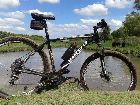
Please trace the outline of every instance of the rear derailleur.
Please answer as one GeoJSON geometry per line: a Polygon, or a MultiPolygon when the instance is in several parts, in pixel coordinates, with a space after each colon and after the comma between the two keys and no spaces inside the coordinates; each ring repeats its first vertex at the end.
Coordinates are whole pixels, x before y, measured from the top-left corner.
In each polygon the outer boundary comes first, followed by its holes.
{"type": "Polygon", "coordinates": [[[9,81],[10,85],[14,85],[15,83],[14,82],[19,79],[19,76],[22,72],[22,70],[24,66],[23,67],[24,62],[25,61],[21,60],[21,58],[17,59],[13,62],[13,65],[12,63],[10,69],[11,67],[11,71],[12,73],[10,77],[12,79],[9,81]]]}

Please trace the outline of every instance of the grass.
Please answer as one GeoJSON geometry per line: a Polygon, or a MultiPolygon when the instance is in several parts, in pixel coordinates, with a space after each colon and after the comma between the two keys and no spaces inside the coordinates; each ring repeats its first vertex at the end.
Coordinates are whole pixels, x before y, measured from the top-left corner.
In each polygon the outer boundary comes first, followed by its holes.
{"type": "Polygon", "coordinates": [[[13,97],[9,100],[5,100],[1,99],[0,101],[0,105],[139,105],[140,103],[140,99],[139,101],[140,96],[140,92],[136,91],[130,92],[114,92],[96,91],[85,91],[81,90],[81,89],[77,84],[73,83],[68,83],[70,84],[64,84],[58,87],[58,89],[54,90],[52,90],[45,92],[41,94],[35,94],[27,96],[23,96],[13,97]]]}
{"type": "Polygon", "coordinates": [[[11,43],[13,44],[5,45],[0,47],[0,52],[13,52],[24,51],[31,50],[31,47],[28,46],[24,44],[20,43],[11,43]]]}

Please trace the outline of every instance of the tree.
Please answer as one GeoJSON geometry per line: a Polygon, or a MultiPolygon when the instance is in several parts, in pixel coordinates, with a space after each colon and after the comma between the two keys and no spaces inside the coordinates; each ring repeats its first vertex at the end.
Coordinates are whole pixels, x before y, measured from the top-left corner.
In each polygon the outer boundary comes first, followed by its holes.
{"type": "Polygon", "coordinates": [[[140,20],[139,22],[140,18],[140,14],[135,12],[131,12],[131,13],[127,15],[124,22],[123,22],[125,34],[127,34],[129,36],[140,36],[140,20]]]}
{"type": "Polygon", "coordinates": [[[114,40],[115,39],[121,38],[125,40],[127,36],[127,34],[125,32],[125,28],[124,27],[120,27],[120,28],[112,32],[111,34],[114,40]]]}
{"type": "Polygon", "coordinates": [[[140,0],[135,0],[134,3],[134,8],[138,10],[140,10],[140,0]]]}
{"type": "MultiPolygon", "coordinates": [[[[140,21],[140,16],[139,12],[133,12],[135,11],[131,12],[131,13],[126,15],[125,21],[123,22],[123,26],[117,30],[113,31],[111,34],[113,37],[113,39],[119,38],[123,38],[124,39],[128,36],[140,36],[140,23],[139,19],[140,21]]],[[[140,10],[140,0],[135,0],[134,3],[134,8],[138,10],[140,10]]]]}
{"type": "Polygon", "coordinates": [[[103,39],[108,40],[110,40],[112,38],[110,32],[111,30],[109,26],[108,26],[104,28],[102,33],[98,33],[102,35],[103,39]]]}

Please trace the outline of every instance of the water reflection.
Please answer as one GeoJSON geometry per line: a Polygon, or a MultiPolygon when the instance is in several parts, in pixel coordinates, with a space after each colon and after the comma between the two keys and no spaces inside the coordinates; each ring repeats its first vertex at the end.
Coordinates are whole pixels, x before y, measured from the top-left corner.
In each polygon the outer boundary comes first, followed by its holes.
{"type": "MultiPolygon", "coordinates": [[[[28,86],[28,89],[26,90],[31,90],[39,81],[41,77],[40,76],[25,74],[21,74],[20,73],[19,78],[15,83],[15,85],[10,86],[9,81],[12,79],[10,78],[12,73],[10,68],[12,63],[16,60],[15,59],[19,58],[25,55],[26,57],[27,52],[14,52],[9,53],[1,53],[0,56],[0,82],[1,80],[0,85],[0,90],[1,90],[7,93],[8,92],[9,94],[18,93],[20,93],[16,91],[20,90],[18,91],[23,91],[25,86],[28,86]]],[[[40,71],[44,70],[43,69],[42,61],[40,55],[36,53],[35,55],[31,57],[31,59],[27,62],[25,66],[28,68],[30,68],[40,71]]]]}
{"type": "MultiPolygon", "coordinates": [[[[7,81],[10,79],[8,78],[7,78],[10,73],[7,73],[7,69],[9,69],[10,65],[10,62],[15,60],[15,56],[20,56],[26,53],[27,52],[18,52],[14,53],[13,52],[5,54],[0,54],[0,77],[3,74],[8,74],[4,76],[3,77],[1,80],[2,81],[7,81]],[[5,71],[4,69],[5,69],[6,69],[5,71]]],[[[83,51],[74,61],[68,68],[68,69],[72,71],[68,74],[66,75],[71,76],[77,77],[79,78],[80,71],[81,67],[84,62],[86,58],[92,54],[93,54],[93,52],[87,51],[83,51]]],[[[60,67],[60,65],[62,61],[61,57],[65,51],[67,49],[63,48],[56,48],[52,50],[54,51],[53,52],[55,61],[56,69],[58,70],[60,67]]],[[[40,79],[40,77],[38,76],[31,75],[27,75],[23,74],[22,76],[21,74],[21,77],[19,81],[23,83],[25,82],[27,84],[33,84],[35,85],[40,79]]],[[[43,67],[41,62],[42,62],[40,58],[39,59],[39,55],[35,55],[32,59],[31,57],[31,61],[28,62],[29,67],[36,68],[39,70],[41,70],[43,67]]],[[[130,55],[130,58],[135,65],[137,69],[138,83],[137,88],[135,89],[140,90],[140,70],[139,72],[140,66],[140,58],[135,57],[131,57],[130,55]]],[[[106,60],[110,63],[108,64],[112,63],[113,64],[113,62],[117,62],[118,65],[114,65],[110,65],[110,68],[117,68],[117,70],[119,66],[119,69],[125,69],[125,68],[118,59],[114,59],[112,62],[112,58],[106,58],[106,60]]],[[[125,74],[129,73],[125,71],[122,73],[123,72],[118,72],[121,74],[125,73],[125,74]]],[[[95,74],[90,73],[92,74],[91,76],[90,75],[88,76],[94,78],[93,77],[93,75],[95,76],[95,74]]],[[[96,85],[100,81],[94,80],[95,83],[95,81],[97,82],[96,85]]],[[[98,66],[98,64],[94,63],[94,65],[98,66]]],[[[91,83],[91,82],[90,78],[88,81],[91,83]]],[[[4,83],[2,82],[0,82],[0,85],[4,83]]],[[[118,73],[117,75],[119,75],[118,73]]]]}

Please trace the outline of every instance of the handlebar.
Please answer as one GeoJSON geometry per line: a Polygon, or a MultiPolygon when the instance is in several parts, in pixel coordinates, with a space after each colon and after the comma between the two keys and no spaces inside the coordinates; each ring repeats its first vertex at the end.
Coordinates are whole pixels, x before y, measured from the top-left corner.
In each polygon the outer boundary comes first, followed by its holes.
{"type": "Polygon", "coordinates": [[[107,27],[107,24],[104,19],[101,19],[101,22],[97,23],[97,25],[100,29],[101,28],[107,27]]]}
{"type": "Polygon", "coordinates": [[[105,20],[103,19],[101,19],[101,22],[97,23],[97,26],[93,26],[94,32],[95,34],[97,31],[97,29],[102,28],[102,29],[108,26],[105,20]]]}

